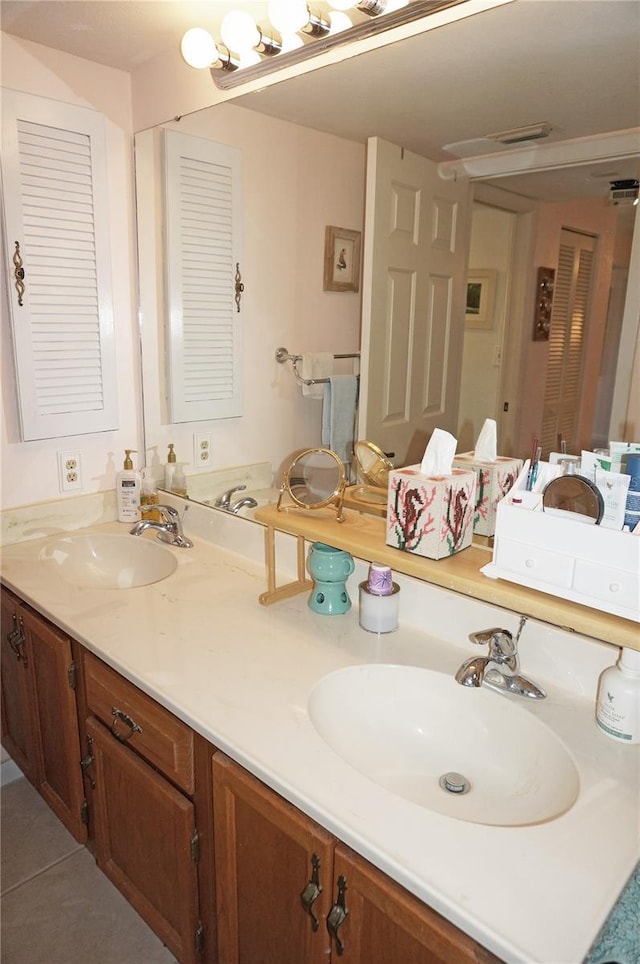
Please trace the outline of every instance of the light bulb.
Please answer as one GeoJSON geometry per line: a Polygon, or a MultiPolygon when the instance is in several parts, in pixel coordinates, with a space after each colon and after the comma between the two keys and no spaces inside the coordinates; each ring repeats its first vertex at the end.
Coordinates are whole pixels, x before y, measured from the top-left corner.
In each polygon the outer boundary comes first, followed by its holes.
{"type": "Polygon", "coordinates": [[[245,68],[256,64],[261,63],[261,58],[258,52],[252,49],[246,49],[239,52],[239,64],[240,68],[245,68]]]}
{"type": "Polygon", "coordinates": [[[199,69],[205,69],[219,59],[218,51],[213,38],[204,28],[190,28],[183,36],[181,43],[181,54],[186,63],[190,66],[199,69]]]}
{"type": "Polygon", "coordinates": [[[305,0],[269,0],[268,11],[269,19],[275,29],[282,34],[295,33],[300,30],[308,23],[309,15],[305,0]]]}
{"type": "Polygon", "coordinates": [[[221,37],[226,46],[231,50],[241,52],[250,50],[259,43],[260,35],[254,19],[246,11],[236,10],[226,14],[221,23],[221,37]]]}
{"type": "Polygon", "coordinates": [[[330,11],[328,15],[330,24],[330,35],[333,35],[342,31],[350,28],[353,26],[352,22],[346,13],[338,11],[330,11]]]}
{"type": "Polygon", "coordinates": [[[356,6],[357,0],[329,0],[329,5],[336,10],[341,11],[346,11],[356,6]]]}
{"type": "Polygon", "coordinates": [[[294,33],[292,34],[281,34],[281,52],[284,53],[297,49],[303,46],[304,42],[302,38],[299,34],[294,33]]]}

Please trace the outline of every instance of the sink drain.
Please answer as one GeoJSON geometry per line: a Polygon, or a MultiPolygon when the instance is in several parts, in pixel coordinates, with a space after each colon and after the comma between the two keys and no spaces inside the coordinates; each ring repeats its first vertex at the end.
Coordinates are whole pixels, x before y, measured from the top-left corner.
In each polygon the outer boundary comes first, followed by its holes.
{"type": "Polygon", "coordinates": [[[449,771],[441,776],[439,780],[440,786],[449,793],[462,795],[468,793],[471,788],[470,782],[460,773],[453,771],[449,771]]]}

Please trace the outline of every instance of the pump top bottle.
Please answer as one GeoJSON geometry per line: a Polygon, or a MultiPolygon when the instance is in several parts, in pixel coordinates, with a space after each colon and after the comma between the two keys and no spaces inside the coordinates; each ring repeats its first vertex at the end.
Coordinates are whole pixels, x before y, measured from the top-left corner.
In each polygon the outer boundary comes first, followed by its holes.
{"type": "Polygon", "coordinates": [[[139,521],[141,517],[139,512],[141,488],[141,474],[133,468],[133,463],[130,457],[136,450],[125,450],[125,458],[122,471],[117,474],[116,485],[116,494],[118,521],[132,523],[139,521]]]}
{"type": "Polygon", "coordinates": [[[161,521],[161,516],[158,510],[147,507],[159,504],[159,497],[155,482],[148,469],[142,469],[142,474],[140,499],[141,513],[144,519],[152,521],[161,521]]]}
{"type": "Polygon", "coordinates": [[[640,743],[640,652],[623,646],[617,664],[606,669],[600,676],[596,709],[596,721],[599,728],[610,737],[629,744],[640,743]]]}
{"type": "Polygon", "coordinates": [[[176,469],[176,455],[174,449],[174,443],[169,443],[168,450],[167,463],[165,467],[165,477],[164,481],[166,490],[170,492],[173,491],[173,486],[176,469]]]}

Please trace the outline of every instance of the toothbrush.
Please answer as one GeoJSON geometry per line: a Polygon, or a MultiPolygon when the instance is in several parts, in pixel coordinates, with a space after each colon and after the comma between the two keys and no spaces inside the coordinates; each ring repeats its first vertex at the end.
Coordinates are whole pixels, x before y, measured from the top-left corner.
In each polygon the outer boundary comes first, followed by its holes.
{"type": "Polygon", "coordinates": [[[542,450],[538,443],[537,437],[534,441],[534,446],[532,450],[532,457],[530,461],[530,465],[527,477],[526,488],[527,491],[532,491],[535,485],[537,479],[540,459],[542,450]]]}

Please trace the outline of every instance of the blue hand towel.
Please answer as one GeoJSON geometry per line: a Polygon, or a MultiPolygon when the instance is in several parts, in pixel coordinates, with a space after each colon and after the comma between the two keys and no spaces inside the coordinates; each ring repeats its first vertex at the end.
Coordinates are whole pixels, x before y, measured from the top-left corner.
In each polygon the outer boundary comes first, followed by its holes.
{"type": "Polygon", "coordinates": [[[322,428],[322,443],[330,448],[346,464],[351,462],[353,455],[353,447],[358,386],[358,379],[356,375],[334,375],[329,377],[324,393],[322,428]]]}

